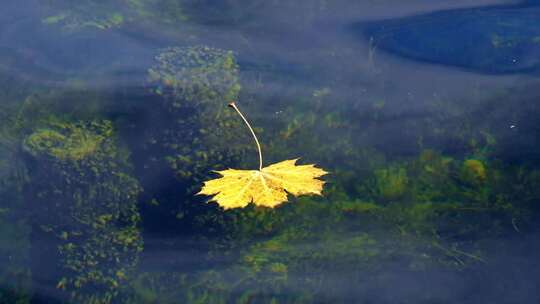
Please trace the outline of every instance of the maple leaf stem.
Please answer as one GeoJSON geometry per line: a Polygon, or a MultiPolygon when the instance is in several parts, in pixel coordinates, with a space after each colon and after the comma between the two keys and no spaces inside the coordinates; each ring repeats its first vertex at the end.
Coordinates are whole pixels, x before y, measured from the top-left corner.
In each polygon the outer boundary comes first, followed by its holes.
{"type": "Polygon", "coordinates": [[[254,138],[258,149],[259,157],[259,171],[263,170],[262,169],[263,164],[262,159],[262,153],[260,144],[256,135],[253,129],[245,117],[238,108],[235,103],[236,102],[231,102],[227,105],[233,108],[241,117],[251,132],[254,138]]]}

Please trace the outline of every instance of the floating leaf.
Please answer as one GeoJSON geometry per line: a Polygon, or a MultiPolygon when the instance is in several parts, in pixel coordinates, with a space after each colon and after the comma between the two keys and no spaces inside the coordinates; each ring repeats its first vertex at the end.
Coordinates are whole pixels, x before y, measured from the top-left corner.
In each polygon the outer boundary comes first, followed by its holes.
{"type": "Polygon", "coordinates": [[[287,200],[287,193],[298,196],[304,194],[315,194],[320,195],[325,182],[316,178],[328,173],[322,169],[318,168],[311,164],[307,165],[295,165],[298,159],[286,160],[263,168],[261,147],[254,131],[248,121],[240,111],[233,101],[228,105],[233,108],[242,118],[252,134],[258,149],[259,155],[259,170],[247,170],[229,169],[216,172],[223,177],[204,182],[203,189],[197,194],[214,195],[211,201],[215,201],[225,209],[243,207],[252,202],[257,205],[274,207],[287,200]]]}
{"type": "Polygon", "coordinates": [[[215,195],[212,200],[216,202],[226,209],[239,207],[243,207],[252,202],[257,205],[274,207],[287,200],[287,193],[297,196],[304,194],[313,194],[320,195],[325,182],[316,178],[326,174],[327,172],[310,164],[308,165],[296,165],[297,158],[292,160],[287,160],[265,167],[260,170],[245,170],[229,169],[216,172],[223,176],[222,177],[205,182],[203,188],[198,194],[215,195]]]}

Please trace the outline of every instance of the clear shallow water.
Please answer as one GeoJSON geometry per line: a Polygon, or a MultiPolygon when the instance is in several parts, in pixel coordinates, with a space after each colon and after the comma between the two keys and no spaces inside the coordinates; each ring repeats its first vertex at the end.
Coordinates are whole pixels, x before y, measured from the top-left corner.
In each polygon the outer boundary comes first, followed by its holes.
{"type": "Polygon", "coordinates": [[[535,253],[538,248],[539,154],[538,147],[538,35],[535,2],[474,1],[430,2],[360,1],[238,2],[150,0],[142,1],[84,1],[75,5],[65,1],[6,3],[0,15],[0,98],[2,122],[0,136],[0,253],[0,303],[42,303],[536,303],[540,296],[534,285],[540,272],[535,253]],[[205,180],[216,177],[211,170],[257,168],[257,152],[247,129],[226,104],[235,99],[259,134],[266,164],[297,157],[330,171],[322,197],[293,197],[276,209],[251,206],[227,211],[196,194],[205,180]]]}

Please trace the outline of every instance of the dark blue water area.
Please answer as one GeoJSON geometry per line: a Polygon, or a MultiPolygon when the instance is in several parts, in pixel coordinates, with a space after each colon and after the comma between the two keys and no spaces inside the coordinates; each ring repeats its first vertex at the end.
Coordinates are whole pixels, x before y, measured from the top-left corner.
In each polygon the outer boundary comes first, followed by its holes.
{"type": "MultiPolygon", "coordinates": [[[[14,118],[0,127],[0,171],[0,300],[25,298],[8,282],[20,277],[31,282],[27,298],[16,303],[182,303],[281,303],[449,304],[504,303],[540,303],[538,254],[539,246],[540,156],[539,147],[540,0],[494,5],[484,0],[428,3],[422,0],[399,3],[395,1],[254,1],[250,6],[239,1],[177,0],[82,1],[81,7],[67,1],[8,0],[0,11],[0,118],[14,118]],[[313,163],[330,171],[323,197],[294,198],[274,210],[250,206],[240,210],[224,210],[207,197],[193,195],[204,183],[199,177],[186,177],[171,159],[205,156],[200,166],[186,169],[212,173],[222,150],[234,143],[202,134],[223,134],[217,124],[230,99],[200,105],[212,119],[196,116],[191,108],[175,111],[176,102],[190,96],[161,95],[169,80],[152,83],[149,69],[159,69],[157,56],[169,47],[199,50],[201,45],[234,53],[241,89],[238,102],[260,136],[266,163],[301,156],[301,163],[313,163]],[[92,302],[92,295],[107,294],[95,286],[116,286],[107,278],[106,284],[87,282],[62,289],[62,278],[74,276],[66,257],[78,263],[84,256],[69,256],[58,248],[68,242],[94,247],[110,255],[118,253],[113,243],[93,245],[86,236],[78,240],[78,229],[93,226],[78,223],[53,233],[45,224],[62,225],[91,210],[111,212],[135,204],[140,221],[135,225],[144,243],[140,251],[122,252],[132,264],[121,259],[85,265],[79,272],[98,270],[120,282],[121,290],[111,301],[92,302]],[[96,162],[96,166],[140,182],[142,193],[124,200],[125,180],[111,180],[114,191],[107,187],[109,179],[85,181],[94,167],[78,176],[79,161],[73,167],[53,167],[49,156],[38,158],[27,150],[28,137],[56,130],[59,121],[78,130],[102,120],[110,121],[115,134],[110,138],[111,160],[96,162]],[[74,28],[44,21],[69,11],[77,20],[107,22],[104,7],[124,15],[125,23],[108,28],[86,27],[74,28]],[[123,3],[178,4],[189,18],[166,22],[153,9],[138,16],[123,3]],[[119,205],[100,205],[121,196],[119,205]],[[81,184],[70,188],[73,179],[81,184]],[[81,293],[83,301],[72,298],[81,293]]],[[[222,166],[249,168],[257,153],[241,120],[230,120],[241,123],[235,139],[245,132],[250,148],[238,158],[224,158],[222,166]]],[[[106,236],[127,224],[117,220],[100,234],[106,236]]],[[[96,227],[107,218],[98,213],[96,227]]]]}
{"type": "Polygon", "coordinates": [[[400,56],[420,61],[449,66],[453,66],[485,73],[503,74],[508,73],[529,73],[537,75],[540,71],[540,3],[536,0],[516,5],[503,5],[488,7],[448,10],[394,19],[384,20],[357,24],[353,26],[355,32],[360,34],[367,39],[372,39],[373,47],[400,56]]]}

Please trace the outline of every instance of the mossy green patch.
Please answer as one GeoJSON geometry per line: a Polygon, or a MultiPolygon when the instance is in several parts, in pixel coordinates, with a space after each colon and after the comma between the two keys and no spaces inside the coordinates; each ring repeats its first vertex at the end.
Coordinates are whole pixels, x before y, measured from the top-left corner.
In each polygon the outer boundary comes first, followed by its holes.
{"type": "Polygon", "coordinates": [[[118,148],[111,121],[102,120],[73,122],[54,120],[45,128],[40,128],[28,136],[24,141],[24,149],[39,166],[31,174],[31,183],[26,190],[29,194],[35,214],[32,219],[40,224],[35,233],[51,240],[50,248],[35,249],[39,254],[43,251],[51,253],[50,258],[56,260],[59,266],[51,269],[46,265],[41,265],[41,271],[57,282],[56,288],[65,292],[65,296],[78,303],[109,303],[114,302],[128,277],[138,263],[138,254],[142,249],[142,240],[137,225],[140,219],[137,207],[137,198],[140,188],[138,181],[129,175],[130,167],[122,149],[118,148]]]}
{"type": "Polygon", "coordinates": [[[470,183],[475,184],[481,184],[486,180],[487,176],[487,170],[483,162],[479,160],[475,159],[466,159],[463,163],[461,170],[461,175],[462,179],[470,183]]]}
{"type": "Polygon", "coordinates": [[[63,160],[70,160],[77,161],[91,155],[99,149],[100,145],[104,138],[103,135],[94,133],[79,126],[67,125],[55,125],[56,129],[42,129],[38,130],[29,136],[25,142],[26,148],[33,153],[44,153],[63,160]]]}

